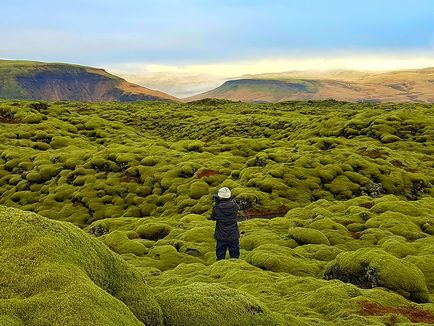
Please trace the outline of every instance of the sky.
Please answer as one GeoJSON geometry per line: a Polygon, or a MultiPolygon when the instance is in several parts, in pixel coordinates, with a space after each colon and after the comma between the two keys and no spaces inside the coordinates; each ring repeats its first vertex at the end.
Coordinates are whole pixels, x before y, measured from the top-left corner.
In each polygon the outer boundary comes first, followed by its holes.
{"type": "Polygon", "coordinates": [[[0,58],[63,62],[68,62],[101,67],[143,83],[154,79],[186,82],[188,89],[188,78],[194,83],[222,80],[246,74],[295,70],[324,69],[342,69],[385,70],[434,66],[434,0],[365,0],[361,1],[339,0],[229,0],[212,1],[206,0],[56,0],[0,0],[0,58]]]}

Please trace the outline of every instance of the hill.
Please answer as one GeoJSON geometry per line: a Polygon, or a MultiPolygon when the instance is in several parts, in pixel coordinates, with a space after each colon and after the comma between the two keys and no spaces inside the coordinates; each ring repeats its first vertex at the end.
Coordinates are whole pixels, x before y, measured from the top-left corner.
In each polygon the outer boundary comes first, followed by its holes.
{"type": "Polygon", "coordinates": [[[235,101],[256,102],[277,102],[295,100],[320,100],[331,99],[356,102],[362,101],[377,102],[434,102],[434,68],[425,68],[425,69],[384,72],[364,72],[340,70],[323,72],[307,71],[298,71],[282,73],[254,75],[245,76],[241,79],[227,81],[216,89],[185,99],[186,101],[190,101],[208,98],[226,99],[235,101]]]}
{"type": "Polygon", "coordinates": [[[60,63],[47,63],[28,61],[18,61],[0,60],[0,98],[7,99],[59,100],[80,101],[96,102],[113,101],[128,102],[141,100],[158,101],[176,101],[176,98],[162,92],[156,91],[130,83],[123,79],[114,75],[109,74],[105,70],[96,68],[83,66],[60,63]]]}
{"type": "Polygon", "coordinates": [[[59,322],[48,325],[87,324],[83,319],[106,321],[113,314],[113,324],[149,324],[146,318],[154,313],[157,321],[169,326],[176,325],[283,325],[410,325],[434,323],[434,220],[432,208],[434,204],[434,104],[350,103],[330,100],[265,104],[231,102],[226,100],[204,100],[186,104],[156,102],[114,103],[0,101],[0,206],[0,223],[0,325],[44,325],[39,315],[59,322]],[[208,219],[213,205],[212,194],[224,186],[231,188],[234,199],[240,207],[239,221],[241,254],[238,260],[215,261],[214,222],[208,219]],[[125,319],[123,323],[115,319],[123,311],[125,319]],[[78,303],[71,307],[70,297],[78,303]]]}

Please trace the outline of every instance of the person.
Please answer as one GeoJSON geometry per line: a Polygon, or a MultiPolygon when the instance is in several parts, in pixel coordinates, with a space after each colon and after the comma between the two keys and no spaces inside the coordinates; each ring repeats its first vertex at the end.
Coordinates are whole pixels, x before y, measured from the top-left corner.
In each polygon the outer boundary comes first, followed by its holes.
{"type": "Polygon", "coordinates": [[[240,235],[237,220],[238,205],[231,199],[231,192],[229,188],[225,187],[219,189],[216,198],[215,196],[216,202],[212,210],[211,219],[216,221],[216,225],[214,235],[216,242],[216,259],[218,260],[225,259],[226,251],[229,250],[230,258],[239,258],[240,254],[239,243],[239,237],[240,235]]]}

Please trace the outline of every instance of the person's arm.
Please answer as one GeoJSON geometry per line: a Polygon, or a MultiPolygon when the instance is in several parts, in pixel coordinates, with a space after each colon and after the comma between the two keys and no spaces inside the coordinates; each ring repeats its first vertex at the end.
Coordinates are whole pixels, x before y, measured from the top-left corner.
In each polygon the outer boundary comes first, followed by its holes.
{"type": "Polygon", "coordinates": [[[235,216],[236,216],[236,220],[238,220],[239,215],[240,207],[234,200],[233,203],[234,203],[236,207],[236,211],[235,216]]]}
{"type": "Polygon", "coordinates": [[[212,211],[210,219],[213,220],[217,220],[216,206],[214,206],[212,211]]]}

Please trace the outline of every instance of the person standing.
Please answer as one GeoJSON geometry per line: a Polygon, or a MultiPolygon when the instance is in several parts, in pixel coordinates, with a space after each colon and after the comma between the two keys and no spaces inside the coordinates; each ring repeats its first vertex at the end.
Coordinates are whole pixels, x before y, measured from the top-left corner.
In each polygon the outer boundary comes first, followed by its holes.
{"type": "Polygon", "coordinates": [[[226,251],[229,250],[230,258],[239,258],[240,254],[239,243],[239,239],[240,235],[237,220],[238,205],[231,199],[231,192],[229,188],[225,187],[219,189],[216,198],[215,196],[216,202],[212,210],[211,219],[216,221],[216,225],[214,235],[216,242],[216,259],[218,260],[225,259],[226,251]]]}

